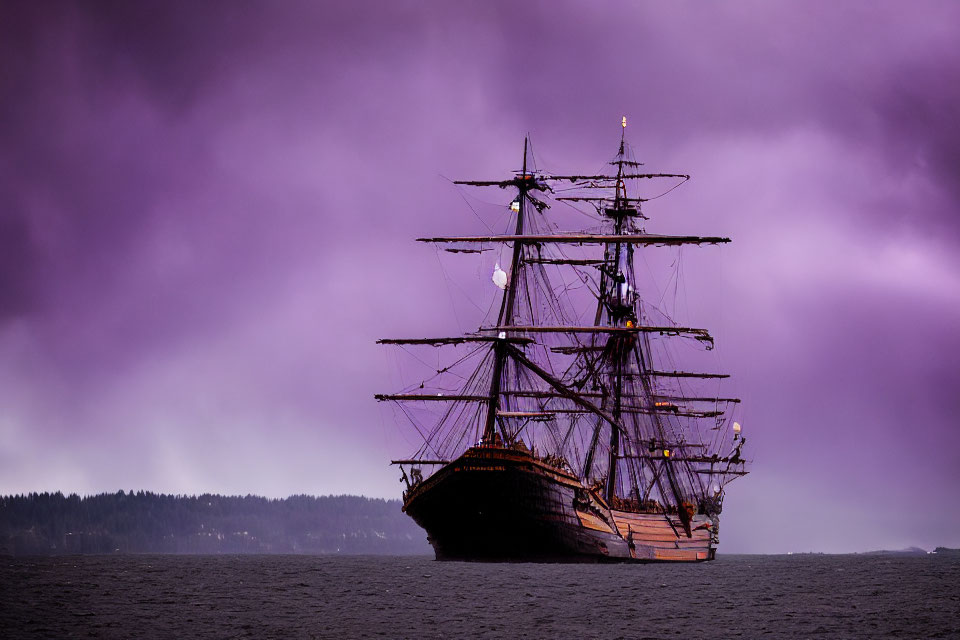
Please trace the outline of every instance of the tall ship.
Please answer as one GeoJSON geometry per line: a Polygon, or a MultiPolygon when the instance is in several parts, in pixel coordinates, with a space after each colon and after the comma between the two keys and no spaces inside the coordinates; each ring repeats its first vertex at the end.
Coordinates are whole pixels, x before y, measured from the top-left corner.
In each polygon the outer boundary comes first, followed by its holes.
{"type": "Polygon", "coordinates": [[[475,235],[417,239],[477,264],[490,291],[490,307],[477,330],[452,337],[381,338],[379,344],[394,345],[424,366],[425,374],[392,394],[376,394],[377,401],[392,403],[398,420],[414,426],[420,448],[406,459],[395,460],[404,483],[403,510],[425,530],[438,560],[543,561],[696,562],[713,560],[719,540],[719,519],[728,483],[747,473],[740,424],[735,421],[740,399],[720,395],[725,374],[683,364],[712,357],[713,339],[707,330],[677,323],[664,299],[678,289],[684,245],[717,245],[730,242],[726,237],[660,234],[646,231],[650,202],[689,180],[689,175],[647,172],[625,140],[625,117],[617,155],[600,170],[579,175],[555,175],[537,167],[526,138],[521,169],[503,179],[454,181],[459,185],[491,190],[502,201],[501,229],[475,235]],[[665,282],[650,275],[655,252],[674,253],[665,282]],[[571,216],[590,225],[578,231],[563,231],[557,221],[571,216]]]}

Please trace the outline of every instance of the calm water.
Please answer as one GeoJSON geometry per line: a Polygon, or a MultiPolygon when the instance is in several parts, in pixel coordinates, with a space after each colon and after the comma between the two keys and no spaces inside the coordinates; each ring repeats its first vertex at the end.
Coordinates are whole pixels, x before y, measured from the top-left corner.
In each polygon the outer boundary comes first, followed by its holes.
{"type": "Polygon", "coordinates": [[[515,638],[882,638],[960,638],[960,559],[941,557],[812,556],[722,556],[715,562],[696,565],[564,565],[440,563],[422,557],[197,556],[90,556],[59,558],[0,558],[0,638],[515,638]]]}

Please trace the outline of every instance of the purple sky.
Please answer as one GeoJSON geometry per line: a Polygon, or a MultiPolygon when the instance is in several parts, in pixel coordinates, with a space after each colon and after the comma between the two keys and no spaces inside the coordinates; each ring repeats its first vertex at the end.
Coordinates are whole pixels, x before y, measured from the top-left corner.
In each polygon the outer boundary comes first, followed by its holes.
{"type": "MultiPolygon", "coordinates": [[[[960,544],[960,51],[960,5],[950,2],[527,3],[231,2],[3,3],[0,13],[0,494],[50,489],[86,493],[132,489],[190,493],[354,493],[399,498],[397,474],[385,461],[411,450],[371,394],[393,390],[388,357],[375,338],[451,334],[480,322],[452,303],[433,247],[410,242],[417,235],[484,231],[449,178],[495,178],[518,166],[524,133],[531,133],[540,165],[556,171],[592,170],[614,156],[623,113],[637,157],[658,170],[692,173],[693,181],[649,207],[649,231],[731,236],[731,246],[684,250],[687,321],[713,330],[722,366],[734,375],[728,390],[744,398],[742,417],[754,461],[753,474],[729,487],[721,547],[726,552],[840,551],[960,544]]],[[[487,294],[486,272],[463,288],[487,294]]],[[[506,195],[471,194],[488,202],[506,195]]]]}

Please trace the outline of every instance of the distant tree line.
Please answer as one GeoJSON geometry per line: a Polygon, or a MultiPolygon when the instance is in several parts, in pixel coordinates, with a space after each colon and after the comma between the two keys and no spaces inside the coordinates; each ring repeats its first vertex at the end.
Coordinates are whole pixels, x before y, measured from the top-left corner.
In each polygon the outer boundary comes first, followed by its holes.
{"type": "Polygon", "coordinates": [[[55,492],[0,497],[0,555],[36,555],[122,553],[175,553],[200,554],[271,553],[315,554],[429,554],[425,532],[400,510],[400,502],[346,495],[318,497],[299,495],[283,499],[269,499],[257,496],[169,495],[121,490],[116,493],[83,497],[55,492]]]}

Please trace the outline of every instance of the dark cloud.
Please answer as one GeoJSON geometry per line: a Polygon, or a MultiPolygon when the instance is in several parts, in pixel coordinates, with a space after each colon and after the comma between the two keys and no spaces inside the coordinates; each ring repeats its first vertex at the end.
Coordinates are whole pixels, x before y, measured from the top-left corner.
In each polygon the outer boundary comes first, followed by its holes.
{"type": "Polygon", "coordinates": [[[33,286],[35,263],[35,248],[31,239],[29,229],[24,220],[10,217],[9,219],[0,218],[0,321],[16,317],[28,312],[33,304],[33,286]]]}
{"type": "Polygon", "coordinates": [[[889,142],[885,155],[893,165],[900,179],[919,175],[928,177],[943,197],[942,201],[910,203],[900,209],[900,229],[928,225],[931,233],[948,232],[954,242],[960,237],[960,182],[956,179],[960,172],[960,125],[955,116],[960,108],[960,54],[945,51],[934,53],[935,57],[924,64],[916,62],[897,68],[877,99],[876,113],[880,121],[878,128],[889,142]]]}

